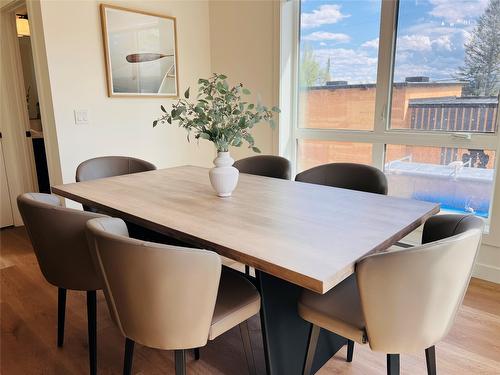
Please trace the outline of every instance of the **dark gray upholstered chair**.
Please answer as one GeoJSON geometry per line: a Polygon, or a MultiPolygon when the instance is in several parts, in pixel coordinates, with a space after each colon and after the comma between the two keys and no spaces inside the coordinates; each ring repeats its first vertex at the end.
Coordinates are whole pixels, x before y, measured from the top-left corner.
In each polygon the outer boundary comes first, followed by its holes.
{"type": "Polygon", "coordinates": [[[106,156],[102,157],[99,157],[87,160],[83,162],[77,167],[76,174],[76,181],[78,182],[116,176],[142,172],[153,170],[157,169],[155,165],[149,162],[135,158],[123,156],[106,156]]]}
{"type": "MultiPolygon", "coordinates": [[[[122,156],[105,156],[89,159],[83,162],[77,167],[75,181],[80,182],[104,178],[149,171],[157,169],[155,165],[149,162],[137,158],[122,156]]],[[[159,235],[131,223],[127,223],[131,236],[137,238],[147,239],[153,241],[158,241],[162,240],[159,235]]],[[[101,212],[96,208],[85,205],[82,205],[85,211],[96,212],[101,212]]]]}
{"type": "Polygon", "coordinates": [[[431,217],[426,222],[423,229],[422,246],[386,252],[363,258],[356,266],[356,272],[324,295],[320,295],[309,291],[303,292],[298,305],[299,315],[311,323],[311,333],[308,354],[304,364],[304,374],[310,375],[319,327],[325,328],[348,338],[347,362],[352,362],[354,342],[363,343],[369,342],[373,350],[387,352],[388,374],[399,374],[399,353],[413,352],[425,348],[428,375],[436,375],[435,343],[443,338],[450,329],[470,279],[472,267],[478,250],[478,244],[483,227],[483,221],[476,216],[445,214],[431,217]],[[477,240],[469,243],[465,240],[466,247],[459,244],[461,236],[469,236],[465,233],[478,233],[477,240]],[[366,264],[373,264],[372,259],[378,263],[374,269],[368,270],[366,264]],[[399,289],[392,287],[395,283],[392,279],[400,281],[399,289]],[[374,297],[377,293],[388,297],[378,300],[374,297]],[[407,331],[398,329],[407,326],[407,331]],[[404,306],[412,306],[410,311],[404,306]],[[394,296],[388,291],[392,288],[394,296]],[[410,334],[416,330],[418,334],[410,334]],[[431,290],[435,295],[430,296],[431,290]]]}
{"type": "Polygon", "coordinates": [[[239,170],[239,172],[244,173],[262,176],[289,180],[291,177],[291,165],[288,159],[279,156],[271,155],[259,155],[255,156],[249,157],[236,161],[233,166],[239,170]]]}
{"type": "Polygon", "coordinates": [[[88,333],[89,345],[90,375],[94,375],[97,371],[96,312],[96,290],[102,289],[99,276],[94,269],[85,232],[85,224],[89,219],[105,217],[97,213],[87,212],[61,207],[59,198],[53,195],[40,193],[27,193],[20,195],[17,199],[17,204],[30,239],[41,271],[47,281],[58,288],[58,313],[57,346],[62,348],[64,340],[65,311],[67,290],[87,291],[87,299],[88,333]]]}
{"type": "Polygon", "coordinates": [[[376,168],[368,165],[349,163],[330,163],[311,168],[296,175],[295,181],[348,189],[379,194],[387,194],[388,188],[387,180],[383,172],[376,168]]]}

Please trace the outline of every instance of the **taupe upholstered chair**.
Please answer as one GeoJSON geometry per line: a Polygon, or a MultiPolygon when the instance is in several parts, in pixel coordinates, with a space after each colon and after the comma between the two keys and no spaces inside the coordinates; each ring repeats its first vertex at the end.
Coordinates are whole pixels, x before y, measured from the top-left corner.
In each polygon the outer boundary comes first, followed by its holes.
{"type": "Polygon", "coordinates": [[[430,218],[424,226],[424,241],[432,241],[416,247],[371,255],[357,262],[355,274],[345,280],[324,295],[304,290],[298,304],[299,315],[312,324],[307,355],[304,365],[304,374],[310,374],[320,327],[362,344],[369,343],[372,350],[387,353],[387,371],[389,375],[399,374],[399,354],[412,353],[425,349],[428,375],[436,375],[435,344],[446,336],[452,325],[469,283],[474,262],[480,243],[483,225],[482,220],[471,215],[443,215],[430,218]]]}
{"type": "Polygon", "coordinates": [[[279,156],[271,155],[259,155],[255,156],[249,157],[236,161],[233,166],[239,170],[239,172],[244,173],[262,176],[289,180],[291,177],[291,165],[288,159],[279,156]]]}
{"type": "MultiPolygon", "coordinates": [[[[121,156],[105,156],[89,159],[79,164],[76,171],[76,182],[86,181],[103,178],[123,175],[148,171],[157,169],[155,165],[149,162],[136,158],[121,156]]],[[[84,210],[87,211],[97,212],[99,211],[95,208],[83,205],[84,210]]]]}
{"type": "Polygon", "coordinates": [[[135,342],[153,348],[175,351],[175,362],[176,374],[185,374],[185,350],[205,346],[208,339],[212,340],[235,326],[240,326],[245,351],[250,374],[256,373],[246,320],[260,311],[260,295],[252,284],[242,276],[230,271],[221,272],[221,261],[219,255],[210,251],[152,243],[129,238],[126,225],[121,219],[111,218],[100,218],[87,222],[87,232],[92,255],[96,266],[100,271],[108,306],[114,321],[125,338],[124,374],[131,374],[133,350],[135,342]]]}
{"type": "Polygon", "coordinates": [[[123,156],[106,156],[89,159],[83,162],[77,167],[76,174],[76,180],[77,182],[97,179],[135,173],[143,172],[157,169],[155,165],[149,162],[135,158],[123,156]]]}
{"type": "Polygon", "coordinates": [[[48,282],[58,288],[58,312],[57,345],[62,348],[64,340],[65,311],[67,290],[87,291],[87,302],[90,374],[96,374],[97,370],[96,317],[96,290],[103,289],[99,278],[94,268],[88,247],[85,231],[85,223],[90,219],[102,217],[104,215],[61,207],[59,198],[50,194],[34,193],[26,193],[18,197],[17,204],[33,246],[36,257],[42,273],[48,282]]]}
{"type": "Polygon", "coordinates": [[[295,181],[311,183],[366,192],[382,194],[387,194],[388,187],[387,180],[383,172],[376,168],[367,165],[350,163],[330,163],[311,168],[296,175],[295,181]]]}

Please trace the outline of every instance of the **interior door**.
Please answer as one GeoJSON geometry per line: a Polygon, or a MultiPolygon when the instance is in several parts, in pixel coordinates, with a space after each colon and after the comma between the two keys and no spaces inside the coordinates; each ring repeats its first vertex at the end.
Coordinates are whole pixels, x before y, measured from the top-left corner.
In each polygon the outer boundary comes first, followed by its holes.
{"type": "Polygon", "coordinates": [[[5,165],[4,162],[3,151],[2,147],[1,132],[0,135],[0,190],[1,196],[0,211],[1,209],[0,218],[0,228],[13,225],[13,216],[8,184],[5,165]]]}

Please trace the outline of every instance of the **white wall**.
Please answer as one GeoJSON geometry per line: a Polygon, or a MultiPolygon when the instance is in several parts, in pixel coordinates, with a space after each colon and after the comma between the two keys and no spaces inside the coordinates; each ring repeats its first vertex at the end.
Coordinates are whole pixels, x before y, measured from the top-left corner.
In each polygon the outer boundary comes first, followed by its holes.
{"type": "MultiPolygon", "coordinates": [[[[106,77],[99,8],[99,2],[91,0],[75,1],[42,1],[41,6],[47,55],[63,183],[73,182],[78,164],[92,157],[106,155],[129,155],[151,161],[160,168],[185,164],[210,165],[215,153],[212,145],[206,142],[187,144],[185,130],[172,126],[159,126],[152,129],[152,121],[160,113],[159,104],[170,105],[171,100],[146,98],[107,98],[106,77]],[[75,125],[73,109],[89,109],[90,125],[75,125]]],[[[109,4],[177,17],[179,80],[180,93],[188,86],[196,86],[197,78],[210,75],[209,11],[207,1],[108,1],[109,4]]]]}
{"type": "MultiPolygon", "coordinates": [[[[264,105],[271,106],[278,105],[279,73],[279,2],[273,1],[228,1],[210,0],[210,23],[211,65],[214,72],[226,74],[230,79],[230,83],[235,84],[241,82],[252,91],[251,100],[256,101],[259,94],[264,105]]],[[[264,122],[252,130],[256,141],[256,146],[260,148],[263,154],[270,154],[277,153],[277,145],[278,129],[273,130],[264,122]]],[[[231,154],[236,159],[256,154],[245,147],[232,149],[231,154]]]]}

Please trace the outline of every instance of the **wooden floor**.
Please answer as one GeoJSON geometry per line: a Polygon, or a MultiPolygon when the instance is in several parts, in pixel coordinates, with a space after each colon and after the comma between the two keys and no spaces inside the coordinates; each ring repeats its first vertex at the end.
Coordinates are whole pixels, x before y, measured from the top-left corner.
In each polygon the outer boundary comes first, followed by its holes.
{"type": "MultiPolygon", "coordinates": [[[[1,289],[0,304],[1,327],[0,348],[0,373],[4,375],[55,374],[86,374],[88,366],[85,293],[69,291],[66,321],[66,333],[64,349],[56,348],[56,323],[57,289],[46,282],[40,272],[30,244],[23,228],[11,228],[0,231],[1,252],[0,257],[1,289]]],[[[500,285],[473,279],[455,325],[446,339],[437,345],[438,374],[500,374],[500,285]]],[[[207,345],[202,351],[202,360],[195,362],[192,355],[188,355],[188,374],[247,374],[239,329],[234,329],[207,345]]],[[[120,374],[122,370],[123,339],[110,320],[103,294],[98,293],[98,360],[99,374],[120,374]]],[[[356,345],[353,363],[345,363],[345,348],[329,361],[318,374],[385,374],[385,354],[371,352],[367,346],[356,345]]],[[[173,353],[136,346],[133,374],[173,374],[173,353]]],[[[250,323],[252,342],[257,361],[259,373],[265,373],[259,321],[255,316],[250,323]]],[[[422,355],[402,355],[402,374],[425,374],[425,359],[422,355]]]]}

